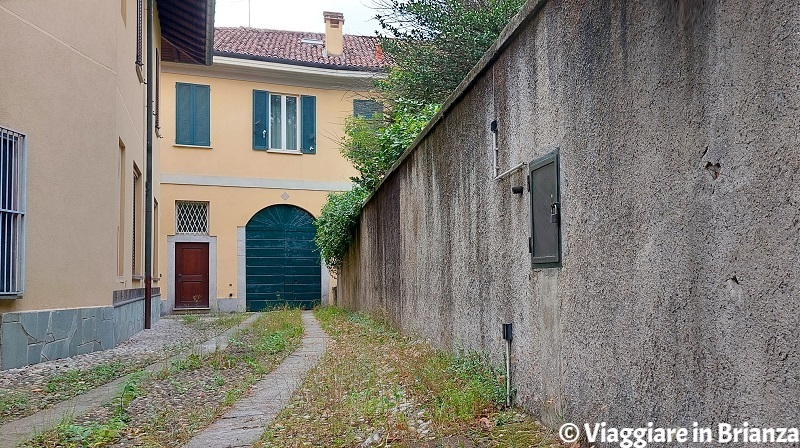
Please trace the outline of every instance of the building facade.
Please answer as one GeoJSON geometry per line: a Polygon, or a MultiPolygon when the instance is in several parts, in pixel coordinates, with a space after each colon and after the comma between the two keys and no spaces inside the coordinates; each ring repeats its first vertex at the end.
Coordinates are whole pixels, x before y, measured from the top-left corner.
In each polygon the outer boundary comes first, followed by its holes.
{"type": "MultiPolygon", "coordinates": [[[[0,1],[0,79],[0,248],[0,368],[6,369],[113,347],[144,327],[144,217],[145,149],[147,132],[157,133],[160,119],[156,100],[154,129],[146,129],[147,13],[143,0],[76,2],[40,1],[34,2],[0,1]]],[[[153,51],[183,62],[210,64],[214,0],[172,1],[160,0],[153,12],[153,51]]],[[[159,200],[158,180],[154,181],[154,197],[159,200]]],[[[154,284],[154,301],[159,299],[158,283],[154,284]]],[[[154,138],[154,153],[158,153],[158,140],[154,138]]],[[[158,319],[158,306],[151,317],[158,319]]]]}
{"type": "Polygon", "coordinates": [[[338,152],[345,119],[357,110],[373,111],[376,104],[367,97],[374,78],[382,75],[384,64],[375,37],[342,35],[342,14],[325,13],[326,34],[244,28],[216,28],[213,65],[207,67],[163,63],[163,135],[161,157],[161,200],[158,275],[164,294],[164,312],[192,310],[247,311],[287,305],[311,307],[330,293],[330,278],[313,240],[315,232],[313,222],[331,192],[348,190],[355,170],[338,152]]]}

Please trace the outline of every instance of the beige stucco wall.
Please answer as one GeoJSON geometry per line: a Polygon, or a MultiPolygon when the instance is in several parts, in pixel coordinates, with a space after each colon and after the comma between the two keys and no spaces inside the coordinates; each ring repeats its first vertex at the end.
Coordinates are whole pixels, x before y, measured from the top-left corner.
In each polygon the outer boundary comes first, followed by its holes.
{"type": "Polygon", "coordinates": [[[179,200],[209,201],[209,235],[217,237],[217,265],[209,267],[217,273],[216,298],[238,297],[237,252],[237,228],[244,226],[255,213],[268,206],[278,204],[292,204],[318,216],[328,194],[324,189],[339,190],[349,188],[349,178],[357,173],[339,152],[339,140],[343,134],[344,119],[352,114],[352,99],[364,97],[365,93],[342,89],[329,89],[243,80],[231,75],[220,75],[209,69],[209,76],[181,73],[169,73],[165,64],[162,81],[163,136],[161,158],[162,175],[158,273],[161,277],[160,285],[166,292],[174,274],[168,263],[167,235],[175,235],[175,202],[179,200]],[[290,154],[252,150],[252,93],[254,89],[284,94],[316,96],[317,118],[317,154],[290,154]],[[211,149],[175,145],[175,82],[210,85],[211,99],[211,149]],[[198,185],[210,179],[216,185],[198,185]],[[275,188],[263,187],[265,181],[275,188]],[[232,184],[249,186],[223,186],[232,184]],[[288,199],[281,198],[286,192],[288,199]]]}
{"type": "MultiPolygon", "coordinates": [[[[27,134],[27,197],[24,295],[20,299],[0,300],[0,312],[110,305],[113,290],[138,287],[131,279],[131,243],[125,244],[123,277],[117,278],[117,229],[119,222],[119,141],[125,144],[125,185],[131,186],[134,162],[144,172],[144,148],[145,90],[135,71],[136,33],[136,2],[98,0],[77,2],[0,0],[0,80],[0,125],[27,134]],[[122,4],[126,6],[127,24],[123,19],[122,4]]],[[[129,242],[132,216],[129,209],[125,216],[124,239],[129,242]]],[[[130,208],[133,193],[131,188],[126,192],[126,207],[130,208]]]]}

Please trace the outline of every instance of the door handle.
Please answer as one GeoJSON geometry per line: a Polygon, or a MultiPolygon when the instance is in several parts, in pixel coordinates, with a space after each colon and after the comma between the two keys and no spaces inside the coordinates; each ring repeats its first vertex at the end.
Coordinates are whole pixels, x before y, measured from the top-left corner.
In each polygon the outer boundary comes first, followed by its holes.
{"type": "Polygon", "coordinates": [[[559,213],[560,203],[558,202],[553,202],[551,205],[551,223],[556,223],[556,224],[560,223],[560,211],[559,213]]]}

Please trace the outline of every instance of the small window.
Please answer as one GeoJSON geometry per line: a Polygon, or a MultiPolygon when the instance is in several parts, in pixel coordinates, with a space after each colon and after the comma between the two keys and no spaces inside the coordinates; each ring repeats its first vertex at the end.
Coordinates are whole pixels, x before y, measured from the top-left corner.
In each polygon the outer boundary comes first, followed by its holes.
{"type": "Polygon", "coordinates": [[[290,96],[270,94],[269,111],[269,145],[270,149],[275,149],[298,150],[297,144],[299,137],[298,117],[299,109],[297,96],[290,96]]]}
{"type": "Polygon", "coordinates": [[[533,161],[529,165],[529,184],[531,203],[531,232],[530,247],[532,264],[533,268],[559,267],[561,263],[561,238],[560,234],[561,212],[561,206],[559,188],[559,158],[557,150],[552,153],[533,161]]]}
{"type": "Polygon", "coordinates": [[[117,276],[120,277],[124,276],[124,266],[125,260],[124,256],[126,245],[125,233],[126,229],[126,195],[127,191],[126,186],[126,176],[128,171],[125,150],[125,145],[121,138],[119,139],[118,181],[118,191],[119,195],[118,218],[117,241],[117,276]]]}
{"type": "Polygon", "coordinates": [[[155,240],[152,247],[153,254],[152,255],[152,265],[153,281],[158,283],[159,279],[158,270],[159,264],[159,247],[158,238],[160,238],[160,217],[158,200],[154,198],[153,201],[153,229],[152,234],[155,240]]]}
{"type": "Polygon", "coordinates": [[[176,144],[180,145],[203,146],[210,146],[210,86],[184,83],[176,83],[176,144]]]}
{"type": "Polygon", "coordinates": [[[383,113],[383,106],[376,101],[372,100],[365,100],[357,99],[353,101],[353,115],[356,117],[367,118],[371,118],[374,116],[379,115],[383,113]]]}
{"type": "Polygon", "coordinates": [[[25,138],[23,134],[0,127],[0,295],[7,296],[21,295],[23,290],[25,191],[25,138]]]}
{"type": "Polygon", "coordinates": [[[154,109],[153,113],[154,115],[154,119],[155,133],[158,138],[161,138],[160,113],[160,87],[161,71],[159,50],[157,48],[155,51],[155,80],[154,109]]]}
{"type": "Polygon", "coordinates": [[[300,151],[307,154],[315,154],[316,138],[316,99],[312,96],[301,96],[278,94],[257,90],[253,90],[253,148],[257,150],[264,150],[271,149],[293,151],[300,151]]]}
{"type": "Polygon", "coordinates": [[[144,16],[144,9],[143,0],[137,0],[137,30],[136,53],[136,62],[135,60],[136,71],[139,78],[140,82],[144,82],[142,71],[143,65],[143,58],[144,16]]]}
{"type": "Polygon", "coordinates": [[[134,163],[133,180],[133,191],[132,214],[133,218],[132,227],[132,275],[135,279],[141,277],[141,261],[142,257],[140,248],[143,247],[141,233],[141,223],[143,222],[142,211],[143,198],[142,197],[142,181],[141,172],[134,163]]]}
{"type": "Polygon", "coordinates": [[[176,234],[194,234],[207,235],[209,232],[209,203],[196,201],[176,201],[176,234]]]}

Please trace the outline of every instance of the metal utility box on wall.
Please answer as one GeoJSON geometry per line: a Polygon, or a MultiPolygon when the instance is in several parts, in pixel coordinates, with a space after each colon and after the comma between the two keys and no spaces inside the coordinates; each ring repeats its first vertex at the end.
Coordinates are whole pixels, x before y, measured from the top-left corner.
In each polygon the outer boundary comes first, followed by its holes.
{"type": "Polygon", "coordinates": [[[561,267],[561,234],[560,230],[561,218],[561,208],[559,186],[559,154],[557,149],[550,153],[529,163],[529,185],[531,205],[531,232],[530,247],[532,268],[561,267]]]}

